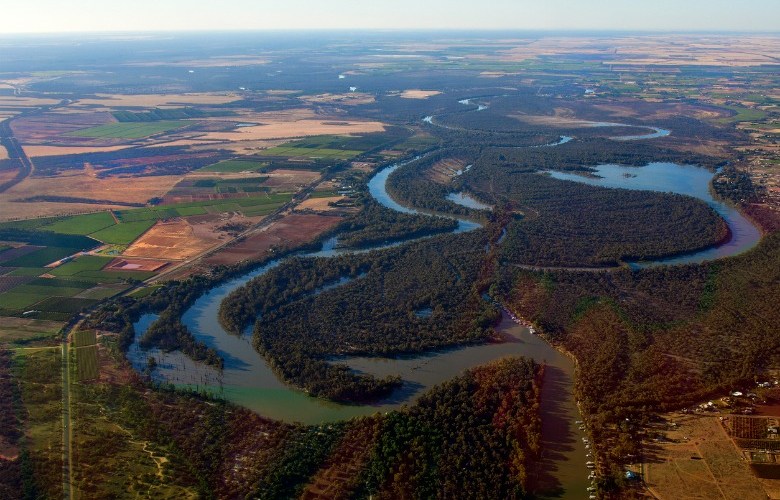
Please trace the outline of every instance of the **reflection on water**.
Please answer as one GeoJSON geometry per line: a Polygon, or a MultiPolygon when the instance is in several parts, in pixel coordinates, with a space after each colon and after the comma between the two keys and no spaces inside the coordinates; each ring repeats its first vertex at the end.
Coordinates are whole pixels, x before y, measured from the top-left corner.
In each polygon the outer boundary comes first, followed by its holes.
{"type": "Polygon", "coordinates": [[[557,179],[574,181],[597,186],[616,188],[669,192],[691,196],[705,201],[727,222],[732,234],[731,239],[723,244],[690,254],[632,264],[636,267],[649,267],[661,265],[696,263],[735,255],[750,249],[760,241],[761,235],[759,230],[735,208],[713,198],[709,188],[709,183],[713,176],[712,172],[696,166],[660,162],[641,167],[630,167],[611,164],[601,165],[595,168],[595,177],[553,171],[548,173],[557,179]]]}

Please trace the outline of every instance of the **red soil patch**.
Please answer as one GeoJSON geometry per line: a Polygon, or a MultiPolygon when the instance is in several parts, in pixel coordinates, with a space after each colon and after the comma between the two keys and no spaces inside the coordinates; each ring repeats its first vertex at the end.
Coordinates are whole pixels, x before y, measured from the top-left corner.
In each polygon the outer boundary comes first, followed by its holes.
{"type": "Polygon", "coordinates": [[[104,269],[115,271],[157,271],[170,263],[168,261],[147,259],[132,259],[116,258],[104,269]]]}
{"type": "Polygon", "coordinates": [[[204,260],[211,265],[228,265],[247,260],[253,260],[263,257],[273,248],[292,247],[311,240],[341,222],[342,217],[311,214],[291,214],[273,224],[263,231],[250,236],[237,244],[221,250],[204,260]]]}

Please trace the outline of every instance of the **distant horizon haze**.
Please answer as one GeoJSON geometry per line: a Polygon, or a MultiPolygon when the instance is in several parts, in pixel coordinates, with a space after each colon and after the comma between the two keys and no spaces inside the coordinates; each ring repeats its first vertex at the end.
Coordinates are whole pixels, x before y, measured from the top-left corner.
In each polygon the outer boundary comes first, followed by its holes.
{"type": "Polygon", "coordinates": [[[0,33],[6,35],[19,34],[238,31],[305,31],[312,30],[335,31],[351,30],[366,31],[386,30],[393,31],[526,31],[711,32],[780,33],[780,2],[773,0],[745,0],[738,2],[727,0],[657,0],[650,2],[627,0],[594,0],[582,1],[548,0],[490,0],[483,2],[468,0],[431,0],[424,2],[401,0],[391,3],[374,0],[330,0],[326,2],[303,0],[270,1],[228,0],[219,3],[200,0],[138,0],[132,3],[100,2],[93,0],[73,0],[66,2],[51,0],[38,0],[27,3],[14,2],[5,7],[0,23],[0,33]]]}

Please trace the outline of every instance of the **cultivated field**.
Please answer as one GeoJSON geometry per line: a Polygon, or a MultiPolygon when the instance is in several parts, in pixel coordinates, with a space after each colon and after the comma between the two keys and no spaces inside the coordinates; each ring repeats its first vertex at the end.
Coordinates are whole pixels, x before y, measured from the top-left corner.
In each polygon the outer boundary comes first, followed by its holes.
{"type": "Polygon", "coordinates": [[[193,123],[185,121],[176,120],[172,121],[142,122],[113,123],[79,130],[67,133],[68,136],[100,139],[104,138],[117,139],[138,139],[158,134],[183,127],[193,123]]]}
{"type": "Polygon", "coordinates": [[[113,177],[99,178],[87,170],[65,172],[55,177],[29,177],[0,195],[0,221],[16,219],[22,217],[27,218],[98,211],[111,208],[116,209],[127,208],[120,205],[108,203],[87,204],[83,203],[47,202],[24,203],[16,200],[35,197],[43,194],[54,196],[114,201],[120,203],[146,203],[150,198],[161,197],[167,192],[180,180],[182,176],[153,176],[128,179],[113,177]]]}
{"type": "Polygon", "coordinates": [[[222,249],[205,260],[208,265],[229,265],[245,260],[254,260],[265,256],[271,248],[292,247],[313,239],[342,221],[341,217],[310,214],[289,214],[262,231],[252,235],[237,244],[222,249]]]}
{"type": "Polygon", "coordinates": [[[76,106],[105,107],[118,107],[173,108],[186,106],[205,105],[211,104],[215,105],[233,102],[242,99],[238,95],[227,93],[198,93],[194,94],[137,94],[131,95],[109,94],[96,94],[96,99],[81,99],[77,101],[76,106]]]}
{"type": "Polygon", "coordinates": [[[148,231],[124,251],[123,256],[128,257],[142,257],[163,260],[167,259],[174,260],[184,260],[198,255],[218,244],[218,240],[214,238],[206,238],[196,235],[192,225],[186,219],[176,219],[168,221],[159,221],[148,231]]]}
{"type": "Polygon", "coordinates": [[[35,145],[24,145],[23,148],[26,154],[31,157],[57,156],[66,155],[72,155],[89,153],[117,151],[128,147],[127,145],[105,146],[57,146],[35,145]]]}
{"type": "Polygon", "coordinates": [[[331,197],[311,197],[298,204],[296,208],[298,210],[330,211],[336,209],[336,207],[330,206],[330,203],[334,203],[345,198],[342,196],[333,196],[331,197]]]}

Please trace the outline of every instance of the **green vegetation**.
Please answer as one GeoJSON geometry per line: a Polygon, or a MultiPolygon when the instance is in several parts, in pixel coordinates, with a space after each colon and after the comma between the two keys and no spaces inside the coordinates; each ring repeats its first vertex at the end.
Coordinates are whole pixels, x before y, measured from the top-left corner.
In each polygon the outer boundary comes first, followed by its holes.
{"type": "Polygon", "coordinates": [[[220,321],[230,331],[239,332],[256,317],[254,344],[258,351],[272,359],[273,365],[282,377],[314,395],[344,401],[362,401],[374,399],[388,393],[399,382],[391,377],[381,380],[350,372],[345,366],[328,363],[326,357],[347,354],[388,355],[417,352],[453,345],[486,341],[490,337],[492,325],[499,313],[480,296],[476,283],[484,253],[484,232],[473,232],[420,241],[381,252],[326,259],[291,259],[232,293],[220,306],[220,321]],[[353,278],[350,282],[332,289],[316,291],[342,277],[353,278]],[[409,312],[423,308],[432,308],[431,318],[420,318],[409,312]]]}
{"type": "Polygon", "coordinates": [[[122,211],[117,212],[117,217],[124,223],[151,221],[209,213],[221,213],[235,211],[239,211],[248,216],[268,214],[292,200],[292,193],[276,193],[274,194],[265,194],[258,196],[248,196],[244,198],[236,198],[182,203],[122,211]]]}
{"type": "Polygon", "coordinates": [[[66,234],[89,235],[115,224],[115,221],[109,212],[99,212],[95,213],[75,216],[61,219],[53,223],[38,227],[43,230],[66,234]]]}
{"type": "Polygon", "coordinates": [[[361,145],[371,147],[371,143],[367,144],[365,139],[361,137],[335,136],[319,136],[290,142],[258,152],[257,156],[264,156],[286,158],[293,158],[298,157],[314,159],[335,160],[346,160],[365,152],[358,147],[361,145]]]}
{"type": "Polygon", "coordinates": [[[135,240],[148,230],[154,223],[153,219],[147,221],[127,222],[123,222],[119,224],[115,224],[102,230],[91,233],[90,236],[105,243],[112,244],[125,245],[129,244],[135,240]]]}
{"type": "Polygon", "coordinates": [[[764,111],[758,109],[748,108],[736,105],[724,105],[723,107],[736,113],[732,116],[716,120],[720,123],[728,124],[742,122],[752,122],[761,121],[767,118],[768,114],[764,111]]]}
{"type": "Polygon", "coordinates": [[[85,271],[99,271],[106,265],[113,260],[112,258],[92,255],[81,255],[73,260],[48,271],[53,275],[61,277],[71,276],[75,276],[85,271]]]}
{"type": "Polygon", "coordinates": [[[210,165],[208,165],[198,170],[201,172],[210,172],[231,173],[249,171],[260,172],[264,172],[270,163],[267,162],[251,160],[233,159],[235,160],[226,160],[210,165]]]}
{"type": "Polygon", "coordinates": [[[541,421],[538,413],[539,395],[543,369],[531,361],[523,359],[504,359],[466,373],[433,389],[408,411],[394,412],[381,419],[382,431],[363,470],[357,497],[376,495],[382,498],[477,498],[484,497],[514,499],[524,498],[539,485],[534,483],[540,466],[541,446],[541,421]]]}
{"type": "Polygon", "coordinates": [[[83,250],[83,248],[63,247],[50,246],[42,248],[4,263],[5,266],[12,267],[29,267],[40,268],[53,263],[62,259],[73,255],[83,250]]]}
{"type": "Polygon", "coordinates": [[[168,108],[164,109],[156,108],[150,111],[136,112],[125,110],[115,111],[111,114],[120,122],[153,122],[165,120],[177,120],[221,116],[230,116],[236,114],[232,111],[228,110],[213,110],[205,111],[194,108],[168,108]]]}
{"type": "Polygon", "coordinates": [[[72,137],[97,138],[138,139],[180,128],[191,124],[191,122],[181,121],[160,121],[148,123],[115,123],[87,128],[65,134],[72,137]]]}

